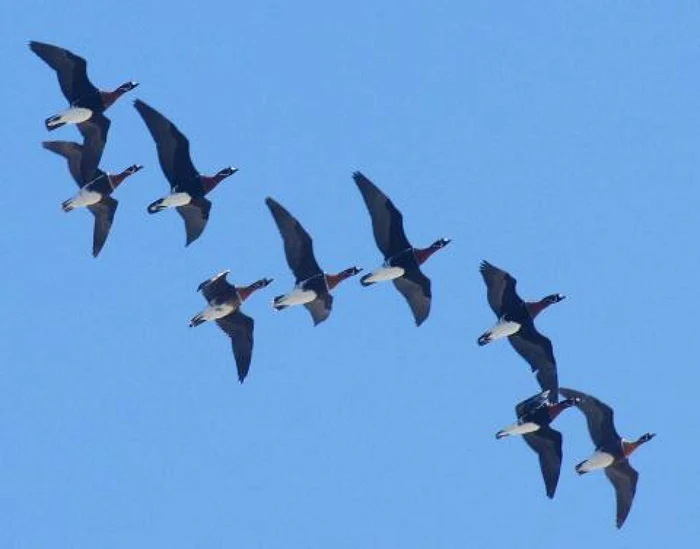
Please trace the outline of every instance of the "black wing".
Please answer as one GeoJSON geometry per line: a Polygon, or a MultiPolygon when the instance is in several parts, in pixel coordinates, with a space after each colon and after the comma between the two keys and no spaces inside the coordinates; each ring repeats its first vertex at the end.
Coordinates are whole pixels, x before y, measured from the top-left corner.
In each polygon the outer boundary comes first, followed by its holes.
{"type": "Polygon", "coordinates": [[[175,125],[160,113],[145,103],[139,100],[135,100],[134,105],[146,124],[156,144],[160,165],[174,192],[186,192],[193,196],[200,196],[204,193],[198,173],[193,165],[190,154],[188,139],[183,135],[175,125]]]}
{"type": "Polygon", "coordinates": [[[333,297],[329,292],[325,292],[323,295],[304,305],[311,315],[315,326],[327,319],[330,314],[332,309],[333,297]]]}
{"type": "Polygon", "coordinates": [[[562,458],[562,434],[547,425],[532,433],[523,434],[526,443],[538,454],[541,471],[545,484],[547,496],[552,499],[556,490],[560,474],[562,458]]]}
{"type": "Polygon", "coordinates": [[[605,468],[605,474],[614,486],[616,494],[616,522],[617,528],[621,528],[625,521],[630,511],[635,494],[638,478],[638,473],[629,463],[628,459],[623,459],[605,468]]]}
{"type": "Polygon", "coordinates": [[[274,218],[283,239],[286,258],[289,266],[296,278],[297,283],[310,278],[322,272],[314,256],[312,239],[298,221],[283,207],[268,196],[266,203],[274,218]]]}
{"type": "Polygon", "coordinates": [[[551,342],[548,338],[539,333],[533,325],[523,325],[517,333],[508,338],[513,347],[529,364],[531,368],[536,374],[537,379],[543,391],[549,390],[550,400],[556,403],[558,392],[558,379],[556,363],[551,342]]]}
{"type": "Polygon", "coordinates": [[[82,188],[84,185],[81,173],[81,163],[83,147],[79,144],[74,142],[60,141],[44,141],[42,144],[44,148],[62,156],[67,159],[69,171],[77,185],[82,188]]]}
{"type": "Polygon", "coordinates": [[[543,392],[528,398],[517,404],[515,408],[516,417],[519,419],[527,415],[540,408],[547,403],[551,391],[543,391],[543,392]]]}
{"type": "Polygon", "coordinates": [[[614,426],[614,410],[594,397],[578,391],[566,388],[561,388],[560,393],[566,398],[576,398],[580,399],[576,405],[582,411],[586,418],[590,436],[597,449],[612,443],[616,443],[620,438],[614,426]]]}
{"type": "Polygon", "coordinates": [[[430,279],[423,274],[417,267],[408,271],[402,276],[393,280],[394,285],[405,298],[411,308],[417,326],[421,325],[429,315],[431,302],[431,284],[430,279]]]}
{"type": "Polygon", "coordinates": [[[504,314],[517,308],[523,304],[522,299],[517,295],[516,288],[517,281],[508,273],[485,261],[481,262],[480,271],[487,287],[487,297],[489,304],[493,311],[499,318],[504,314]]]}
{"type": "Polygon", "coordinates": [[[209,218],[210,210],[212,205],[210,201],[203,197],[194,198],[186,205],[176,207],[177,211],[181,215],[185,222],[186,234],[187,236],[186,247],[200,237],[205,228],[209,218]]]}
{"type": "Polygon", "coordinates": [[[72,103],[81,98],[90,95],[99,93],[98,89],[90,82],[87,76],[85,59],[63,48],[40,42],[33,41],[29,44],[31,50],[56,71],[61,89],[67,100],[72,103]]]}
{"type": "Polygon", "coordinates": [[[382,193],[375,185],[360,172],[354,172],[353,178],[361,193],[371,217],[374,235],[377,246],[387,259],[411,247],[404,232],[402,215],[387,196],[382,193]]]}
{"type": "Polygon", "coordinates": [[[80,166],[81,180],[87,182],[93,179],[99,166],[107,138],[107,134],[110,126],[110,120],[100,113],[94,113],[89,120],[78,124],[78,128],[84,139],[83,146],[83,152],[80,166]]]}
{"type": "Polygon", "coordinates": [[[202,293],[207,302],[211,302],[215,298],[224,296],[235,290],[235,286],[229,283],[226,278],[230,271],[227,270],[201,283],[198,288],[202,293]]]}
{"type": "Polygon", "coordinates": [[[110,196],[105,196],[98,202],[88,207],[95,217],[93,240],[93,256],[97,257],[105,243],[112,225],[116,210],[119,202],[110,196]]]}
{"type": "Polygon", "coordinates": [[[251,361],[253,345],[253,340],[254,320],[238,310],[226,316],[216,320],[217,325],[231,338],[232,346],[237,368],[239,382],[243,382],[248,373],[251,361]]]}

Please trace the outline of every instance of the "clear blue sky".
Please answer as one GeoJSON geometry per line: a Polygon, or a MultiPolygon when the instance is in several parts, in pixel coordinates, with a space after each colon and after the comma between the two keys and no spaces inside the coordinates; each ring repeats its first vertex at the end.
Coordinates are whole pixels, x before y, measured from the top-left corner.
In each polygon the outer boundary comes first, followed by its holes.
{"type": "Polygon", "coordinates": [[[324,2],[206,2],[165,4],[126,0],[118,3],[6,2],[0,9],[3,122],[2,292],[0,363],[0,545],[4,548],[424,547],[553,548],[693,546],[700,537],[696,335],[698,252],[700,81],[698,77],[700,6],[695,2],[350,2],[339,8],[324,2]],[[535,456],[521,440],[495,441],[493,433],[513,420],[513,405],[537,390],[527,366],[505,342],[479,349],[475,338],[494,321],[477,268],[483,258],[515,274],[524,298],[560,292],[569,297],[537,320],[554,344],[562,384],[593,393],[616,408],[618,431],[630,438],[651,430],[659,435],[631,458],[640,478],[636,501],[624,529],[614,529],[614,492],[602,473],[577,478],[572,467],[593,451],[582,415],[571,409],[555,423],[564,434],[564,463],[556,499],[547,500],[535,456]],[[319,264],[331,273],[356,264],[370,270],[381,262],[364,205],[350,175],[358,168],[375,181],[403,211],[408,236],[417,247],[447,236],[454,242],[425,266],[434,294],[431,317],[416,329],[407,306],[391,285],[362,288],[356,278],[339,286],[331,318],[315,329],[304,309],[273,313],[269,301],[292,286],[279,235],[263,200],[269,194],[290,209],[313,235],[319,264]],[[64,214],[58,206],[76,191],[63,161],[40,147],[42,139],[78,139],[74,127],[47,134],[42,121],[65,105],[52,71],[26,47],[30,39],[59,44],[87,57],[93,82],[108,88],[133,78],[142,84],[108,111],[113,123],[101,167],[116,172],[135,162],[147,166],[115,192],[120,205],[110,237],[99,259],[91,258],[92,218],[85,210],[64,214]],[[191,140],[194,163],[205,174],[233,164],[241,170],[212,193],[212,217],[202,238],[186,250],[182,220],[172,211],[149,217],[144,208],[168,191],[151,139],[130,102],[139,97],[172,118],[191,140]],[[189,330],[187,320],[205,305],[195,289],[201,281],[226,268],[239,284],[273,276],[275,284],[253,296],[243,309],[256,319],[256,344],[249,378],[239,386],[227,338],[212,324],[189,330]]]}

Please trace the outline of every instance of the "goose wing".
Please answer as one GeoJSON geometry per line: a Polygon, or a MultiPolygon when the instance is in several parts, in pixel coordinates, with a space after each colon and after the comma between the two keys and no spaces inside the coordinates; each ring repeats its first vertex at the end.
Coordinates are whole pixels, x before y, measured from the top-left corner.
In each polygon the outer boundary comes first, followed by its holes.
{"type": "Polygon", "coordinates": [[[547,496],[552,499],[556,490],[560,474],[562,458],[562,436],[560,432],[550,428],[549,426],[545,426],[532,433],[523,434],[523,437],[530,448],[538,454],[541,471],[545,484],[547,496]]]}
{"type": "Polygon", "coordinates": [[[35,41],[29,43],[31,50],[56,71],[61,89],[66,98],[71,104],[83,97],[99,93],[98,89],[88,80],[86,68],[87,64],[84,58],[74,54],[68,50],[52,45],[35,41]]]}
{"type": "Polygon", "coordinates": [[[188,204],[176,208],[178,212],[184,220],[185,224],[187,238],[186,241],[186,247],[200,237],[205,228],[209,218],[210,210],[212,205],[210,201],[204,197],[200,196],[191,200],[188,204]]]}
{"type": "Polygon", "coordinates": [[[621,528],[625,521],[630,511],[636,491],[638,477],[638,473],[629,463],[628,459],[622,459],[604,469],[606,475],[613,485],[616,493],[616,522],[617,528],[621,528]]]}
{"type": "Polygon", "coordinates": [[[194,166],[191,159],[188,139],[180,131],[174,124],[159,112],[140,100],[135,100],[134,105],[144,121],[156,144],[159,160],[162,170],[169,182],[173,192],[186,192],[193,196],[200,196],[204,194],[199,175],[194,166]]]}
{"type": "Polygon", "coordinates": [[[203,297],[209,302],[216,298],[229,293],[235,290],[235,286],[231,284],[227,281],[227,276],[230,271],[226,270],[201,283],[198,287],[197,290],[202,292],[203,297]]]}
{"type": "Polygon", "coordinates": [[[323,294],[312,301],[304,305],[311,315],[315,326],[327,319],[330,314],[332,309],[333,297],[329,292],[324,292],[323,294]]]}
{"type": "Polygon", "coordinates": [[[518,332],[508,338],[512,346],[520,356],[525,359],[536,374],[537,379],[543,391],[549,390],[553,401],[557,401],[558,389],[558,379],[556,363],[553,352],[551,341],[537,331],[533,324],[524,324],[518,332]]]}
{"type": "Polygon", "coordinates": [[[414,316],[417,327],[421,325],[429,315],[431,303],[431,280],[426,276],[417,268],[406,271],[401,277],[392,280],[398,291],[402,294],[408,303],[414,316]]]}
{"type": "Polygon", "coordinates": [[[253,340],[254,320],[238,310],[222,318],[216,320],[217,325],[231,338],[233,352],[236,363],[239,382],[242,383],[247,375],[250,367],[253,345],[253,340]]]}
{"type": "Polygon", "coordinates": [[[89,120],[78,124],[78,128],[84,139],[82,156],[80,166],[81,177],[83,181],[89,181],[93,179],[99,166],[106,142],[111,121],[102,114],[94,113],[89,120]]]}
{"type": "Polygon", "coordinates": [[[374,235],[377,246],[387,259],[411,247],[404,232],[402,214],[394,205],[390,199],[360,172],[354,172],[353,178],[361,193],[371,217],[374,235]]]}
{"type": "Polygon", "coordinates": [[[104,245],[110,231],[118,204],[118,201],[110,196],[104,196],[100,201],[87,207],[95,217],[93,236],[93,256],[97,257],[104,245]]]}
{"type": "Polygon", "coordinates": [[[266,203],[272,214],[283,240],[286,258],[289,266],[296,278],[297,283],[308,279],[322,272],[314,256],[312,239],[299,222],[284,207],[268,196],[266,203]]]}
{"type": "Polygon", "coordinates": [[[487,298],[490,306],[495,314],[500,318],[502,315],[519,307],[523,304],[523,300],[517,295],[516,288],[517,281],[507,272],[498,268],[486,261],[482,261],[480,265],[480,272],[487,287],[487,298]]]}
{"type": "Polygon", "coordinates": [[[597,448],[619,441],[620,438],[614,426],[614,410],[593,396],[571,389],[561,387],[560,392],[566,398],[577,398],[579,399],[576,405],[586,417],[589,433],[593,442],[597,448]]]}
{"type": "Polygon", "coordinates": [[[42,146],[46,149],[62,156],[67,160],[70,173],[77,185],[82,188],[84,185],[81,173],[81,161],[83,153],[83,146],[75,142],[59,141],[43,141],[42,146]]]}

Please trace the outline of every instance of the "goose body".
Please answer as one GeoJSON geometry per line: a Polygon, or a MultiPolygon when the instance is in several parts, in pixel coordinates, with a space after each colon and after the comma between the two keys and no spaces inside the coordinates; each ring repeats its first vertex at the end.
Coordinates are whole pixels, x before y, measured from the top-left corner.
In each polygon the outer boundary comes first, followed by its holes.
{"type": "Polygon", "coordinates": [[[243,383],[249,371],[252,357],[254,324],[253,319],[240,311],[240,307],[246,299],[256,291],[266,287],[271,283],[272,279],[261,279],[250,285],[238,287],[227,282],[228,269],[201,283],[198,287],[207,301],[208,305],[204,310],[191,318],[189,326],[194,327],[213,320],[230,338],[238,375],[239,382],[243,383]]]}
{"type": "Polygon", "coordinates": [[[430,279],[422,273],[420,266],[436,252],[450,243],[449,239],[440,238],[427,248],[414,248],[407,239],[403,226],[403,216],[390,199],[371,181],[360,172],[354,172],[353,178],[363,198],[371,219],[375,241],[377,246],[384,256],[384,263],[372,272],[362,277],[360,281],[363,286],[369,286],[379,282],[392,281],[397,290],[404,296],[412,312],[416,325],[420,326],[429,316],[432,296],[430,279]]]}
{"type": "Polygon", "coordinates": [[[70,174],[80,189],[77,194],[62,203],[61,207],[66,212],[79,208],[87,208],[95,217],[93,236],[93,256],[97,257],[105,244],[113,222],[118,203],[111,195],[118,186],[128,177],[142,169],[141,165],[132,165],[119,174],[110,174],[98,169],[95,162],[99,162],[104,145],[103,141],[86,138],[84,145],[72,142],[58,141],[49,141],[43,142],[43,147],[67,159],[70,174]],[[83,175],[87,173],[92,174],[89,179],[83,175]],[[93,150],[96,146],[100,151],[93,150]]]}
{"type": "Polygon", "coordinates": [[[486,286],[488,303],[498,319],[497,325],[482,334],[477,341],[481,347],[496,340],[507,337],[511,345],[521,357],[525,359],[535,373],[542,390],[549,391],[553,399],[557,400],[558,390],[558,379],[556,362],[551,341],[537,330],[533,321],[539,313],[551,305],[562,301],[565,297],[560,294],[551,294],[536,302],[527,302],[520,298],[516,291],[517,281],[507,272],[483,260],[479,269],[486,286]]]}
{"type": "Polygon", "coordinates": [[[174,207],[184,220],[186,233],[186,247],[200,237],[204,230],[208,221],[212,204],[206,197],[220,182],[237,172],[238,168],[226,167],[212,176],[201,175],[194,167],[190,154],[189,141],[173,123],[158,111],[142,101],[136,99],[134,106],[144,121],[155,143],[161,168],[171,187],[171,193],[151,203],[147,208],[148,213],[153,214],[174,207]]]}
{"type": "Polygon", "coordinates": [[[283,241],[287,262],[296,279],[295,287],[287,294],[276,296],[273,300],[273,308],[278,311],[291,306],[303,305],[309,312],[315,325],[325,321],[331,313],[333,301],[331,291],[342,281],[359,273],[361,269],[353,267],[344,270],[335,275],[323,272],[314,255],[312,239],[297,219],[290,214],[283,206],[268,196],[266,203],[275,221],[283,241]]]}
{"type": "Polygon", "coordinates": [[[136,82],[128,81],[112,91],[101,91],[91,83],[87,75],[87,64],[85,59],[66,49],[53,45],[36,41],[29,42],[30,49],[56,72],[62,92],[70,104],[69,108],[47,118],[44,123],[48,131],[52,131],[66,124],[81,124],[86,122],[94,116],[102,113],[106,110],[122,95],[138,86],[136,82]]]}
{"type": "Polygon", "coordinates": [[[603,469],[606,476],[613,486],[616,494],[616,528],[621,528],[628,517],[636,492],[639,474],[630,464],[628,458],[639,447],[655,437],[655,433],[646,433],[634,441],[625,440],[617,433],[614,423],[614,412],[611,407],[591,395],[571,389],[561,388],[559,392],[566,397],[578,399],[576,405],[586,418],[590,436],[595,446],[595,452],[587,459],[577,464],[575,469],[579,476],[598,469],[603,469]]]}
{"type": "Polygon", "coordinates": [[[519,403],[515,407],[517,422],[508,426],[496,433],[496,438],[499,439],[515,435],[522,435],[528,446],[538,454],[541,472],[545,485],[547,497],[554,498],[559,479],[562,459],[562,436],[560,432],[553,429],[549,426],[559,414],[576,403],[576,399],[567,399],[560,402],[554,402],[550,399],[551,391],[546,390],[519,403]]]}

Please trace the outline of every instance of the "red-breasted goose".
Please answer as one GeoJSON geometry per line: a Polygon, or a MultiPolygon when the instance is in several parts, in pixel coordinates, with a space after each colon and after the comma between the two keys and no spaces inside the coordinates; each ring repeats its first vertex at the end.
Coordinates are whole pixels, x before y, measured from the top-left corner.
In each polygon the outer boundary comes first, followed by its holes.
{"type": "Polygon", "coordinates": [[[616,522],[617,528],[621,528],[629,514],[635,494],[638,478],[638,473],[629,463],[628,458],[638,447],[652,439],[655,433],[646,433],[634,441],[627,441],[619,436],[614,425],[614,412],[609,406],[592,396],[572,389],[561,388],[560,393],[567,398],[577,398],[577,406],[586,417],[589,433],[596,448],[592,456],[576,465],[576,473],[584,474],[595,469],[604,468],[607,477],[613,485],[616,493],[616,522]]]}
{"type": "Polygon", "coordinates": [[[77,124],[84,123],[96,114],[104,113],[120,96],[136,87],[138,83],[131,81],[125,83],[112,91],[101,91],[92,84],[87,76],[85,59],[65,49],[49,44],[33,41],[29,44],[31,50],[56,71],[62,92],[70,104],[70,108],[45,120],[46,127],[50,132],[64,125],[73,123],[77,124]]]}
{"type": "Polygon", "coordinates": [[[191,319],[188,326],[195,327],[207,321],[215,320],[218,326],[230,337],[237,368],[239,382],[243,383],[249,371],[252,356],[254,320],[240,311],[241,304],[254,292],[269,285],[273,279],[261,279],[248,286],[234,286],[226,280],[227,274],[231,271],[227,270],[205,281],[199,285],[197,290],[201,291],[209,306],[191,319]]]}
{"type": "Polygon", "coordinates": [[[95,217],[93,240],[93,256],[97,257],[105,243],[111,227],[118,204],[118,201],[111,197],[114,190],[129,176],[140,170],[143,166],[137,165],[132,165],[119,174],[109,174],[97,169],[93,171],[92,179],[83,179],[84,156],[88,154],[94,157],[95,151],[90,152],[90,144],[82,145],[73,142],[57,141],[45,141],[43,147],[66,158],[70,174],[80,188],[79,193],[72,198],[62,203],[62,209],[67,212],[79,207],[86,207],[95,217]]]}
{"type": "Polygon", "coordinates": [[[529,447],[538,454],[541,472],[545,483],[546,493],[549,498],[553,498],[556,490],[560,474],[562,458],[562,436],[560,432],[553,429],[548,425],[565,409],[575,405],[577,399],[571,398],[558,402],[550,402],[549,397],[550,391],[546,390],[517,404],[515,408],[517,422],[501,430],[495,436],[499,439],[514,435],[522,435],[529,447]]]}
{"type": "Polygon", "coordinates": [[[237,168],[227,167],[210,177],[201,175],[195,168],[191,160],[188,140],[171,121],[141,100],[135,100],[134,105],[146,124],[156,144],[160,165],[171,187],[171,194],[150,204],[147,209],[151,214],[170,208],[175,207],[184,220],[187,235],[186,246],[195,241],[202,233],[209,218],[212,203],[204,197],[215,188],[221,181],[237,172],[237,168]]]}
{"type": "Polygon", "coordinates": [[[402,215],[387,196],[360,172],[354,172],[353,178],[362,195],[371,218],[374,236],[377,246],[386,259],[381,267],[361,278],[360,282],[365,286],[384,281],[392,280],[397,289],[407,301],[412,311],[417,326],[421,325],[429,315],[431,300],[431,280],[421,272],[420,266],[437,251],[443,248],[450,243],[449,239],[441,238],[427,248],[414,248],[409,242],[404,232],[402,215]]]}
{"type": "Polygon", "coordinates": [[[534,318],[547,307],[566,298],[559,294],[552,294],[536,302],[524,302],[516,292],[516,280],[508,273],[483,260],[479,270],[487,287],[487,298],[490,306],[499,319],[497,324],[478,338],[478,344],[482,346],[502,337],[507,337],[513,347],[529,364],[536,375],[542,390],[549,390],[552,398],[556,402],[558,393],[558,380],[556,363],[551,342],[548,338],[539,333],[534,324],[534,318]]]}
{"type": "Polygon", "coordinates": [[[354,267],[346,269],[335,275],[325,273],[319,266],[314,256],[312,239],[298,221],[284,207],[268,196],[266,203],[272,214],[283,240],[287,263],[295,276],[296,282],[295,288],[288,294],[275,297],[273,301],[273,307],[278,311],[290,306],[304,305],[310,313],[315,326],[327,319],[332,309],[333,297],[330,292],[337,285],[344,280],[359,273],[361,269],[354,267]]]}

